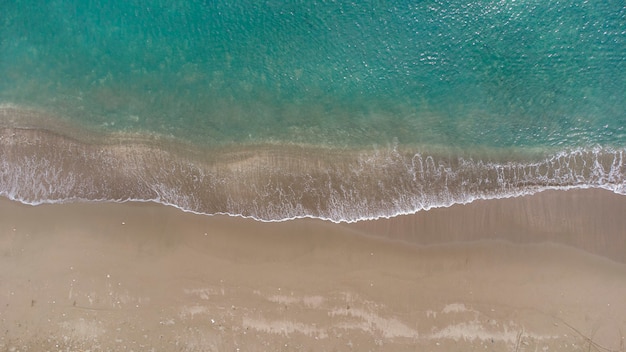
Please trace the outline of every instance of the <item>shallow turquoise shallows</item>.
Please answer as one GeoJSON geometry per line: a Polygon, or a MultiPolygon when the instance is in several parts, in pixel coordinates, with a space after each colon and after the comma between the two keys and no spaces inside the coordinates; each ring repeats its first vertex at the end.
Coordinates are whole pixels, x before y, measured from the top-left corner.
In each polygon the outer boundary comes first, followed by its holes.
{"type": "MultiPolygon", "coordinates": [[[[522,156],[528,151],[550,158],[561,153],[596,153],[598,148],[611,155],[619,170],[604,170],[614,176],[590,181],[596,171],[577,165],[581,174],[566,181],[548,174],[523,179],[514,193],[508,185],[485,195],[475,190],[499,180],[475,178],[458,181],[459,185],[480,182],[473,191],[465,188],[455,193],[446,188],[424,198],[425,184],[412,184],[413,190],[397,191],[390,199],[375,195],[376,204],[359,192],[344,197],[342,207],[366,199],[350,216],[325,211],[336,205],[294,203],[297,209],[264,216],[258,202],[255,211],[233,210],[244,215],[268,219],[304,216],[315,216],[349,220],[390,215],[474,199],[519,194],[533,187],[597,186],[625,190],[621,152],[626,146],[626,6],[623,1],[550,1],[528,0],[481,1],[334,1],[306,0],[264,1],[114,0],[110,1],[16,0],[0,2],[0,105],[40,111],[99,133],[163,136],[207,149],[260,145],[320,147],[340,150],[375,150],[380,146],[423,153],[434,150],[471,151],[473,165],[490,163],[479,156],[493,150],[522,156]]],[[[152,192],[145,197],[202,212],[233,212],[227,207],[188,206],[152,192]]],[[[451,158],[445,163],[456,176],[465,161],[451,158]]],[[[414,158],[404,155],[404,161],[417,183],[414,158]]],[[[228,193],[229,204],[243,201],[228,193]]],[[[529,160],[524,167],[547,161],[529,160]]],[[[345,189],[334,183],[331,189],[345,189]]]]}
{"type": "Polygon", "coordinates": [[[47,109],[95,127],[156,132],[211,145],[215,144],[272,141],[358,145],[396,141],[409,144],[482,145],[497,147],[614,144],[626,144],[626,8],[623,2],[533,1],[403,1],[44,1],[1,2],[0,101],[47,109]]]}

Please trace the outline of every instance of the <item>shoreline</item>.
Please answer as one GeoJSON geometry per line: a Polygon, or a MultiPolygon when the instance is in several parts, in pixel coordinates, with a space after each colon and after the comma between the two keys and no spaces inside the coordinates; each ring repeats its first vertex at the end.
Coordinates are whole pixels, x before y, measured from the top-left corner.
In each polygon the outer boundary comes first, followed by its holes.
{"type": "Polygon", "coordinates": [[[598,147],[587,150],[568,150],[534,160],[514,161],[515,155],[510,155],[511,160],[500,163],[489,159],[465,158],[461,155],[429,154],[429,150],[406,150],[390,147],[377,150],[353,150],[315,149],[304,146],[262,146],[226,149],[203,153],[180,144],[171,144],[161,139],[113,140],[106,143],[91,143],[42,129],[24,129],[4,127],[0,131],[0,164],[4,165],[0,173],[0,195],[29,204],[50,203],[80,200],[91,201],[149,201],[172,205],[187,211],[205,214],[234,214],[265,221],[273,221],[307,217],[347,222],[390,217],[459,204],[466,204],[481,199],[496,199],[526,195],[548,190],[603,188],[622,194],[626,193],[626,165],[623,161],[624,150],[598,147]]]}
{"type": "Polygon", "coordinates": [[[153,203],[76,203],[30,206],[0,198],[0,329],[0,349],[89,349],[93,351],[169,349],[192,351],[231,350],[386,350],[439,349],[449,351],[488,348],[515,351],[540,349],[578,351],[597,348],[618,351],[624,345],[626,280],[624,219],[613,216],[626,210],[626,198],[603,190],[574,190],[452,206],[389,219],[340,224],[307,218],[273,224],[226,216],[204,216],[153,203]],[[516,231],[497,233],[506,227],[516,231]],[[584,232],[590,240],[579,241],[584,232]]]}

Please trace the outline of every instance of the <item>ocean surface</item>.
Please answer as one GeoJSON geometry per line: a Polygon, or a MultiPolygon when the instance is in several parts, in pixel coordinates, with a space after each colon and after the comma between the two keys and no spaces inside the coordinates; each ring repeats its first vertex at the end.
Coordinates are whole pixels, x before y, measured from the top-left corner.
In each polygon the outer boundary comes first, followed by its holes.
{"type": "Polygon", "coordinates": [[[626,195],[626,4],[622,1],[403,1],[248,1],[18,0],[0,2],[0,195],[31,204],[73,201],[155,201],[199,213],[240,215],[270,221],[306,216],[346,222],[390,216],[475,200],[517,196],[549,189],[601,187],[626,195]]]}

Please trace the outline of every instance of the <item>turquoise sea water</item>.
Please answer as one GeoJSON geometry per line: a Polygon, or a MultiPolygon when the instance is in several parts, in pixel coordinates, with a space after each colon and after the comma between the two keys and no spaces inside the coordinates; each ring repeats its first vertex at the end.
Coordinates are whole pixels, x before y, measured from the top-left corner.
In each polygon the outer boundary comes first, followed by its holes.
{"type": "Polygon", "coordinates": [[[102,135],[156,135],[197,147],[197,154],[223,156],[200,159],[171,154],[167,144],[153,146],[150,153],[159,157],[131,161],[113,151],[106,160],[85,153],[28,151],[15,140],[4,147],[0,193],[30,203],[71,199],[156,200],[198,212],[239,214],[272,220],[308,215],[345,221],[398,214],[475,199],[517,195],[548,188],[605,187],[622,193],[626,187],[622,157],[626,142],[626,7],[624,2],[538,1],[358,1],[49,1],[22,0],[0,3],[0,102],[14,125],[19,125],[19,111],[36,111],[102,135]],[[79,170],[81,162],[95,169],[111,166],[134,169],[116,176],[114,181],[79,170]],[[245,151],[245,156],[225,157],[233,149],[245,151]],[[52,164],[60,176],[48,176],[52,164]],[[25,168],[33,181],[23,182],[25,168]]]}

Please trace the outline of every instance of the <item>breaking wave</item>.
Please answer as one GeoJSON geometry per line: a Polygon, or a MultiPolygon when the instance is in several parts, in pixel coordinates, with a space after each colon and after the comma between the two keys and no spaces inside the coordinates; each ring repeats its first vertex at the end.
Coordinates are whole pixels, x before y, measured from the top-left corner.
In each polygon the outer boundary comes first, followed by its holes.
{"type": "Polygon", "coordinates": [[[393,216],[482,199],[503,198],[530,194],[549,189],[602,188],[626,195],[626,166],[624,162],[625,149],[600,147],[565,150],[546,156],[508,161],[495,161],[488,159],[390,147],[380,150],[357,150],[331,149],[289,145],[263,145],[205,150],[193,150],[185,146],[156,140],[118,139],[114,142],[88,142],[40,129],[5,127],[0,130],[0,195],[28,204],[80,201],[151,201],[174,206],[187,211],[208,214],[226,214],[249,217],[264,221],[278,221],[302,217],[313,217],[339,222],[347,222],[393,216]]]}

